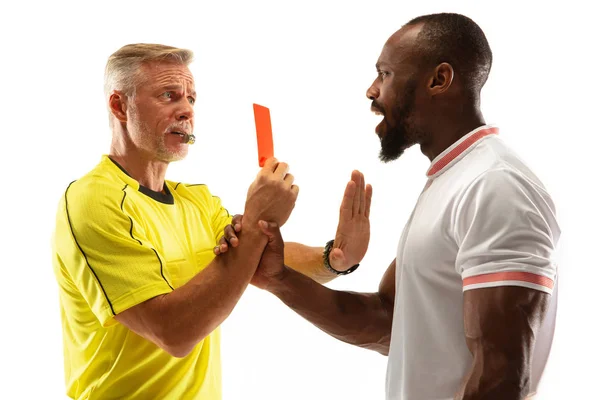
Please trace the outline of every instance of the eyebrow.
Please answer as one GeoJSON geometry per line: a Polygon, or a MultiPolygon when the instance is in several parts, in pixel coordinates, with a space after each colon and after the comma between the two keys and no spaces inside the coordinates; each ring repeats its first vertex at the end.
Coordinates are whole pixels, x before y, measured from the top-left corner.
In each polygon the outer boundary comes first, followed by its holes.
{"type": "Polygon", "coordinates": [[[389,64],[388,64],[384,62],[377,62],[375,66],[377,70],[380,70],[382,66],[383,67],[389,67],[389,64]]]}
{"type": "MultiPolygon", "coordinates": [[[[163,87],[162,86],[162,90],[168,90],[166,91],[173,90],[180,90],[184,87],[181,85],[168,85],[163,87]]],[[[191,96],[196,97],[196,91],[194,90],[193,89],[190,93],[191,96]]]]}

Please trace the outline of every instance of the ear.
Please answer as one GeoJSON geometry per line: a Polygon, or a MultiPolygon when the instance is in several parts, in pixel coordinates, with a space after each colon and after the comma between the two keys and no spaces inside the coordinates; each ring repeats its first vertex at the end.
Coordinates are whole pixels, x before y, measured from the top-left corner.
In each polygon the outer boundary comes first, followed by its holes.
{"type": "Polygon", "coordinates": [[[454,76],[454,71],[451,65],[445,62],[440,64],[436,67],[432,76],[429,81],[428,87],[430,92],[432,96],[440,94],[445,92],[449,89],[452,84],[454,76]]]}
{"type": "Polygon", "coordinates": [[[127,116],[126,112],[127,108],[127,97],[121,92],[116,90],[110,95],[109,102],[109,108],[114,117],[121,122],[127,122],[127,116]]]}

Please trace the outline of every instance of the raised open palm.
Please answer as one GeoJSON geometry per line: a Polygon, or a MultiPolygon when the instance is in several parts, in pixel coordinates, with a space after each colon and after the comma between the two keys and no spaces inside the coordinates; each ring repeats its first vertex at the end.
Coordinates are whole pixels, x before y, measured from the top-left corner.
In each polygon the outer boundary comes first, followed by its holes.
{"type": "Polygon", "coordinates": [[[370,222],[369,218],[372,195],[372,186],[365,183],[363,174],[356,170],[352,172],[351,178],[346,187],[340,209],[340,214],[338,226],[333,246],[329,256],[330,265],[335,269],[339,271],[345,271],[361,261],[365,255],[367,250],[370,238],[370,222]]]}

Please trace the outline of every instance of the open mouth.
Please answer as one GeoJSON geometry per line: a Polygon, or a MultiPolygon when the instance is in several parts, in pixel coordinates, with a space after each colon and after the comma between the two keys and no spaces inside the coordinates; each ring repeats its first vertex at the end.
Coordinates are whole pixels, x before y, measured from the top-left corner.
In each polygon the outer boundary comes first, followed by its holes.
{"type": "Polygon", "coordinates": [[[385,117],[384,113],[379,110],[372,107],[371,110],[375,116],[382,117],[384,118],[379,119],[377,124],[375,128],[375,133],[379,136],[381,137],[381,128],[385,119],[385,117]]]}
{"type": "Polygon", "coordinates": [[[189,144],[194,144],[195,142],[195,136],[192,134],[188,133],[184,130],[172,130],[174,131],[169,131],[169,134],[175,135],[180,137],[182,142],[182,143],[189,144]]]}

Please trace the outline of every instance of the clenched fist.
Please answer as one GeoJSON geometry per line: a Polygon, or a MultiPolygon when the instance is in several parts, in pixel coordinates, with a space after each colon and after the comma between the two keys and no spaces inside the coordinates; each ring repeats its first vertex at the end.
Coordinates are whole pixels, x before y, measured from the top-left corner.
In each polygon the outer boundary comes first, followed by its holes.
{"type": "Polygon", "coordinates": [[[279,162],[276,158],[271,158],[266,161],[264,166],[259,172],[255,180],[249,187],[246,202],[244,214],[244,219],[245,223],[249,222],[254,225],[260,220],[271,221],[275,222],[279,227],[283,226],[289,217],[295,205],[299,190],[298,186],[293,184],[294,176],[288,173],[289,167],[285,162],[279,162]]]}

